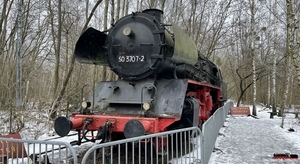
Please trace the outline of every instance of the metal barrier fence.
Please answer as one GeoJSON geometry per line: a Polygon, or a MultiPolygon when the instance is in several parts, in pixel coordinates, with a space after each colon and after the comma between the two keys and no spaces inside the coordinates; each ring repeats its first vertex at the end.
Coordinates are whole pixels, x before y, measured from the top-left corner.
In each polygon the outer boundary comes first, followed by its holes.
{"type": "Polygon", "coordinates": [[[122,163],[129,164],[137,163],[138,164],[146,164],[150,163],[163,164],[163,163],[170,164],[183,164],[187,163],[192,164],[206,164],[208,163],[214,147],[220,129],[223,125],[231,107],[233,106],[233,102],[227,102],[224,106],[218,109],[202,126],[202,131],[197,127],[193,127],[148,135],[132,138],[95,145],[88,150],[80,160],[78,158],[74,148],[68,142],[52,141],[28,140],[5,138],[0,138],[0,163],[44,163],[72,163],[76,164],[80,162],[83,164],[95,163],[108,164],[122,163]]]}
{"type": "Polygon", "coordinates": [[[202,139],[201,146],[201,163],[203,164],[207,164],[209,161],[211,155],[215,146],[215,143],[219,133],[220,128],[222,127],[225,121],[230,109],[233,105],[233,102],[231,101],[229,102],[227,102],[224,106],[220,108],[206,121],[205,122],[202,127],[202,132],[201,141],[202,139]]]}
{"type": "Polygon", "coordinates": [[[113,164],[117,163],[128,164],[146,164],[150,163],[163,164],[163,163],[170,164],[172,163],[181,164],[191,163],[196,164],[200,163],[200,141],[201,141],[199,137],[201,133],[200,129],[196,127],[192,127],[190,128],[176,130],[143,136],[137,137],[111,142],[96,145],[89,149],[84,156],[81,163],[83,164],[92,163],[98,163],[113,164]]]}
{"type": "Polygon", "coordinates": [[[78,162],[77,155],[74,149],[70,144],[66,142],[54,141],[28,140],[18,139],[6,138],[0,138],[0,163],[4,164],[9,163],[26,164],[31,164],[31,163],[35,164],[39,163],[40,164],[47,164],[53,163],[57,164],[62,163],[72,163],[77,164],[78,162]]]}
{"type": "Polygon", "coordinates": [[[227,102],[224,106],[218,109],[202,126],[202,134],[199,128],[195,127],[148,135],[117,141],[96,145],[87,151],[82,160],[82,164],[91,163],[124,163],[128,164],[135,163],[141,164],[142,163],[167,163],[186,164],[184,163],[197,164],[206,164],[208,163],[216,141],[220,129],[224,123],[231,107],[233,106],[233,102],[227,102]],[[165,141],[167,147],[163,147],[165,141]]]}

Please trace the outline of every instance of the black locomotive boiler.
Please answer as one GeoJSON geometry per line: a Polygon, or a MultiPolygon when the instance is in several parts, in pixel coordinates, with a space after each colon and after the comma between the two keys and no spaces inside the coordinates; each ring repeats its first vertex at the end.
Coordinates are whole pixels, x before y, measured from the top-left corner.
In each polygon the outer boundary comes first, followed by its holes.
{"type": "Polygon", "coordinates": [[[119,77],[117,81],[102,81],[97,84],[93,90],[93,94],[83,103],[79,113],[73,113],[70,120],[64,117],[57,118],[55,122],[55,130],[59,136],[66,136],[71,130],[77,130],[79,145],[83,137],[87,140],[86,133],[89,131],[98,133],[92,136],[92,140],[101,139],[102,142],[156,133],[176,129],[194,126],[201,126],[202,123],[209,118],[213,111],[221,107],[226,99],[221,74],[216,65],[201,55],[198,51],[195,43],[175,24],[167,25],[160,22],[163,15],[161,10],[153,9],[149,9],[142,12],[135,12],[120,19],[106,32],[101,32],[93,28],[89,28],[81,35],[76,44],[75,53],[77,61],[81,63],[109,66],[114,73],[119,77]]]}

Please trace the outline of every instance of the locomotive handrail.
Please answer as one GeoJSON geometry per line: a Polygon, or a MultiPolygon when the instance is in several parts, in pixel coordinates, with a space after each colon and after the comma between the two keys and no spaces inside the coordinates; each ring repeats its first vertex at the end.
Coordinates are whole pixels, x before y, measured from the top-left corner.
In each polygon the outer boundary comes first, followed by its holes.
{"type": "MultiPolygon", "coordinates": [[[[143,102],[144,104],[143,99],[143,91],[146,86],[149,85],[153,86],[154,90],[155,88],[155,94],[157,91],[157,89],[155,85],[151,83],[147,83],[142,87],[141,92],[141,111],[143,111],[143,102]]],[[[152,100],[153,100],[153,99],[152,98],[152,100]]]]}
{"type": "MultiPolygon", "coordinates": [[[[83,92],[84,88],[88,86],[92,88],[92,97],[93,103],[91,111],[91,113],[93,113],[94,107],[95,102],[94,104],[95,98],[94,87],[89,84],[86,84],[82,87],[81,92],[81,102],[83,102],[83,92]]],[[[83,113],[83,109],[81,106],[81,113],[83,113]]]]}

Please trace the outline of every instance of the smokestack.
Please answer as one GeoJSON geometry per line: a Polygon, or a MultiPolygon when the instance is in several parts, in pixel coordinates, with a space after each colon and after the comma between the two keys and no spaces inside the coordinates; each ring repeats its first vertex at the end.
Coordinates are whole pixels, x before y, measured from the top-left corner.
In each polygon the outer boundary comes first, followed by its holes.
{"type": "Polygon", "coordinates": [[[155,17],[159,22],[161,22],[163,14],[163,11],[158,9],[147,9],[141,12],[144,13],[145,13],[155,17]]]}

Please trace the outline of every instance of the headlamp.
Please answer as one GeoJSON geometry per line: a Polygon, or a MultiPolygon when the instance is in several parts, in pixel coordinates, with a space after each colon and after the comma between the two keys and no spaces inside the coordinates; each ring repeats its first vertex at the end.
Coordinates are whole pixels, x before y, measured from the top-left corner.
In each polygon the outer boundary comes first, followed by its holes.
{"type": "Polygon", "coordinates": [[[143,108],[145,111],[149,110],[151,106],[150,103],[146,102],[144,103],[143,104],[143,108]]]}
{"type": "Polygon", "coordinates": [[[82,108],[86,109],[87,108],[91,106],[91,102],[87,102],[83,101],[81,104],[82,108]]]}

